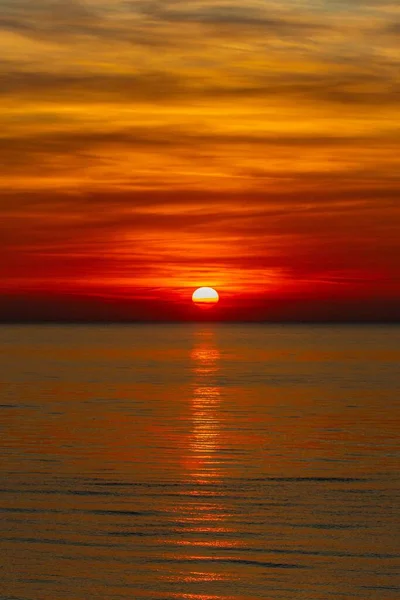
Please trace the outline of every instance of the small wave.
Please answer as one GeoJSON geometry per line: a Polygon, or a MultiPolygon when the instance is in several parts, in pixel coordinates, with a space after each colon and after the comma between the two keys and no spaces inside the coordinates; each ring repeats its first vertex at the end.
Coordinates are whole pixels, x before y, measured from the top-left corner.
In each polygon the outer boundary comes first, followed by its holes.
{"type": "Polygon", "coordinates": [[[285,563],[265,561],[248,560],[239,558],[217,557],[180,557],[178,558],[161,558],[153,559],[152,562],[163,563],[207,563],[213,562],[225,564],[254,566],[266,568],[289,569],[306,569],[310,568],[309,566],[301,565],[294,563],[285,563]]]}

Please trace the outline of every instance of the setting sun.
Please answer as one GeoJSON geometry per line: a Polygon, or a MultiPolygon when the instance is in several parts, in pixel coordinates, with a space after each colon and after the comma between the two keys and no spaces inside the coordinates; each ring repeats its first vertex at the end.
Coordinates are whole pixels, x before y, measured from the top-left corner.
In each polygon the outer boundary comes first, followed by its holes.
{"type": "Polygon", "coordinates": [[[196,289],[192,296],[192,300],[195,304],[195,305],[199,306],[203,308],[207,308],[217,304],[219,300],[219,296],[216,290],[212,288],[208,287],[202,287],[197,289],[196,289]]]}

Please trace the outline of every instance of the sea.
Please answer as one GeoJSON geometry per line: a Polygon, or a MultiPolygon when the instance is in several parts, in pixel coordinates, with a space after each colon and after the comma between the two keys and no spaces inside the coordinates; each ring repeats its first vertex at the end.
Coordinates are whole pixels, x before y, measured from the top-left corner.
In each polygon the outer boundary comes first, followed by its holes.
{"type": "Polygon", "coordinates": [[[310,600],[398,600],[400,593],[400,547],[399,458],[400,326],[388,325],[324,325],[202,324],[3,325],[0,331],[0,600],[310,600]]]}

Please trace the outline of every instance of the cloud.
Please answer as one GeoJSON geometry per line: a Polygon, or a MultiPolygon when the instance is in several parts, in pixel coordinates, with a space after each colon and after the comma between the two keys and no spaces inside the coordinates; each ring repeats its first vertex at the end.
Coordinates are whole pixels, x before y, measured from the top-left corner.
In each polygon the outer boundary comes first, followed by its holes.
{"type": "Polygon", "coordinates": [[[227,2],[208,1],[187,3],[181,1],[173,2],[145,1],[133,2],[83,2],[73,0],[67,4],[62,0],[1,0],[0,29],[36,40],[50,41],[55,44],[67,44],[74,40],[96,40],[116,44],[131,44],[156,48],[162,46],[168,49],[190,49],[194,47],[208,47],[212,49],[219,40],[223,43],[244,39],[264,45],[270,39],[294,44],[293,49],[304,51],[308,43],[315,39],[329,45],[331,36],[337,37],[338,25],[332,17],[333,12],[313,10],[306,4],[302,7],[284,7],[272,2],[261,3],[257,2],[245,4],[234,0],[227,2]]]}
{"type": "Polygon", "coordinates": [[[109,102],[122,104],[151,102],[157,105],[163,102],[176,103],[210,100],[221,101],[246,99],[252,101],[283,99],[287,101],[317,101],[329,104],[396,105],[400,87],[391,70],[359,72],[322,71],[318,73],[300,73],[286,68],[276,72],[260,71],[250,68],[231,77],[221,78],[211,71],[206,77],[177,70],[107,73],[93,72],[79,73],[35,71],[11,69],[4,65],[0,75],[0,96],[36,99],[44,99],[48,103],[77,103],[82,105],[109,102]]]}
{"type": "Polygon", "coordinates": [[[168,44],[167,38],[147,27],[145,23],[134,18],[129,19],[128,15],[121,16],[113,4],[92,5],[76,0],[72,0],[67,3],[62,0],[37,0],[33,3],[29,0],[1,0],[0,30],[11,32],[38,41],[46,41],[58,45],[65,45],[77,40],[86,41],[91,40],[106,41],[110,43],[117,43],[125,42],[148,46],[156,46],[168,44]]]}
{"type": "Polygon", "coordinates": [[[249,3],[245,6],[236,2],[227,2],[223,3],[213,2],[197,2],[189,4],[185,2],[157,2],[150,2],[130,3],[134,10],[139,10],[145,16],[158,21],[183,25],[198,24],[213,26],[222,32],[223,28],[246,30],[250,28],[266,34],[295,36],[299,34],[305,34],[325,30],[326,26],[322,23],[303,22],[293,19],[276,14],[276,7],[263,6],[258,3],[253,4],[249,3]]]}
{"type": "Polygon", "coordinates": [[[87,73],[79,74],[20,71],[3,71],[1,78],[1,96],[13,95],[45,98],[47,102],[65,102],[67,98],[71,102],[78,100],[83,104],[112,101],[126,103],[137,101],[161,102],[163,98],[171,98],[178,99],[183,95],[188,95],[185,86],[185,81],[173,73],[157,72],[115,74],[87,73]]]}
{"type": "Polygon", "coordinates": [[[275,185],[289,189],[313,186],[318,189],[334,180],[336,186],[340,181],[359,186],[366,182],[374,189],[374,182],[390,177],[395,182],[396,149],[398,144],[396,130],[362,130],[318,131],[263,131],[256,128],[234,131],[230,127],[218,129],[193,127],[190,121],[181,126],[173,124],[116,126],[100,123],[96,120],[82,127],[79,120],[75,123],[47,119],[42,121],[23,122],[17,131],[5,133],[0,141],[0,160],[4,186],[8,185],[11,177],[20,178],[20,185],[29,175],[34,178],[60,178],[55,184],[71,189],[83,184],[86,190],[91,181],[106,187],[112,186],[117,190],[124,186],[132,188],[145,187],[151,188],[164,187],[177,191],[198,187],[211,193],[213,185],[230,186],[230,194],[234,197],[235,193],[230,184],[237,178],[243,186],[258,188],[275,185]]]}
{"type": "Polygon", "coordinates": [[[400,23],[398,20],[397,22],[391,23],[385,25],[383,31],[385,33],[394,34],[392,35],[396,36],[400,35],[400,23]]]}
{"type": "Polygon", "coordinates": [[[23,35],[29,35],[35,37],[47,36],[54,37],[61,34],[86,34],[91,33],[99,22],[99,18],[95,11],[89,9],[87,5],[77,0],[69,0],[67,4],[61,0],[38,0],[34,2],[27,0],[1,0],[1,6],[0,29],[8,30],[23,35]]]}

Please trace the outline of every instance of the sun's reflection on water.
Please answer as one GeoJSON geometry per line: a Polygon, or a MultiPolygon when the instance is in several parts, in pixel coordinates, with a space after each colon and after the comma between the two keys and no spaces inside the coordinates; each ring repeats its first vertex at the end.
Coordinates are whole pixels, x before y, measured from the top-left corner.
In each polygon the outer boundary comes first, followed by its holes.
{"type": "Polygon", "coordinates": [[[193,384],[193,390],[191,400],[191,411],[192,429],[189,439],[189,449],[190,455],[189,464],[191,477],[198,483],[206,483],[211,480],[218,478],[220,474],[220,463],[217,453],[220,446],[220,416],[219,412],[221,400],[221,392],[218,381],[220,353],[216,345],[215,335],[212,330],[201,330],[196,333],[194,348],[191,353],[193,384]]]}
{"type": "MultiPolygon", "coordinates": [[[[223,568],[215,562],[220,552],[228,552],[236,548],[234,530],[228,521],[231,516],[223,490],[224,472],[226,465],[224,461],[224,430],[221,389],[219,383],[220,367],[220,356],[215,333],[212,329],[201,329],[195,332],[193,349],[190,354],[192,381],[189,412],[190,426],[183,462],[187,484],[178,515],[180,536],[176,543],[177,552],[183,561],[181,580],[196,585],[204,585],[211,582],[221,582],[226,581],[227,576],[223,568]]],[[[210,596],[205,595],[200,597],[205,599],[210,596]]]]}

